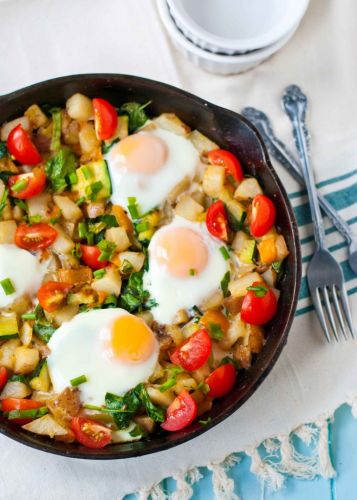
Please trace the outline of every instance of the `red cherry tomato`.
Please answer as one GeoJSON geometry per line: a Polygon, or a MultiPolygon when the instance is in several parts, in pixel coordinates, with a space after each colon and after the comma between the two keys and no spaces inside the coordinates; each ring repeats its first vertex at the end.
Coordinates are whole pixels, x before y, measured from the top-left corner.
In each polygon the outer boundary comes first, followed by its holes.
{"type": "Polygon", "coordinates": [[[11,155],[20,163],[32,166],[40,163],[42,158],[36,147],[32,142],[29,135],[23,128],[21,124],[19,124],[11,131],[8,137],[7,142],[7,148],[11,155]]]}
{"type": "Polygon", "coordinates": [[[170,356],[171,360],[174,364],[179,365],[187,371],[193,371],[198,369],[207,362],[211,352],[212,343],[208,331],[204,328],[202,328],[189,337],[182,345],[176,348],[170,356]]]}
{"type": "Polygon", "coordinates": [[[250,229],[250,233],[255,237],[260,237],[264,235],[271,229],[275,222],[276,216],[276,209],[274,203],[266,196],[262,194],[257,194],[254,198],[252,202],[252,207],[250,229]]]}
{"type": "Polygon", "coordinates": [[[0,368],[0,390],[4,387],[7,382],[8,378],[8,374],[6,368],[2,366],[0,368]]]}
{"type": "Polygon", "coordinates": [[[46,174],[40,169],[35,168],[32,172],[18,175],[11,176],[8,181],[8,185],[10,189],[10,195],[16,198],[23,199],[28,199],[39,194],[44,190],[46,183],[46,174]],[[24,187],[20,191],[14,190],[13,192],[12,187],[18,183],[23,183],[24,187]]]}
{"type": "Polygon", "coordinates": [[[233,364],[231,363],[227,363],[217,368],[206,378],[205,382],[210,387],[210,391],[208,393],[208,397],[220,397],[224,396],[229,393],[232,389],[236,380],[237,372],[233,364]]]}
{"type": "Polygon", "coordinates": [[[99,98],[95,98],[92,100],[94,111],[95,125],[96,135],[99,140],[103,140],[110,139],[113,135],[116,130],[118,120],[117,113],[114,107],[107,101],[103,99],[99,98]]]}
{"type": "Polygon", "coordinates": [[[277,300],[275,294],[269,286],[260,282],[255,282],[250,288],[256,288],[256,290],[249,289],[243,300],[241,311],[241,320],[247,323],[255,325],[261,325],[270,321],[277,312],[277,300]]]}
{"type": "MultiPolygon", "coordinates": [[[[43,402],[28,399],[10,398],[6,398],[1,401],[2,411],[7,412],[17,410],[27,410],[39,408],[44,406],[43,402]]],[[[10,421],[19,425],[24,425],[32,421],[32,418],[25,418],[21,419],[13,419],[10,421]]]]}
{"type": "Polygon", "coordinates": [[[228,241],[228,222],[225,207],[222,201],[218,200],[211,205],[208,209],[206,217],[206,223],[208,231],[214,236],[224,241],[228,241]]]}
{"type": "Polygon", "coordinates": [[[57,236],[57,231],[46,223],[36,223],[38,224],[29,225],[23,224],[17,227],[15,235],[15,242],[18,247],[28,250],[33,251],[41,249],[46,248],[52,244],[55,240],[57,236]]]}
{"type": "Polygon", "coordinates": [[[197,415],[197,403],[188,392],[185,388],[175,399],[168,408],[166,414],[166,419],[161,425],[162,428],[166,430],[171,432],[178,431],[186,427],[191,424],[197,415]]]}
{"type": "Polygon", "coordinates": [[[235,181],[240,182],[243,180],[244,176],[241,164],[237,157],[227,150],[219,149],[208,152],[208,159],[211,164],[224,167],[227,175],[232,175],[235,181]]]}
{"type": "Polygon", "coordinates": [[[37,296],[40,304],[45,311],[49,312],[53,312],[63,305],[65,301],[67,294],[72,287],[71,284],[61,282],[49,281],[40,287],[38,291],[37,296]]]}
{"type": "Polygon", "coordinates": [[[81,247],[81,258],[84,263],[91,268],[95,270],[102,269],[108,265],[108,261],[99,261],[98,259],[101,253],[100,249],[94,245],[87,245],[81,244],[80,249],[81,247]]]}
{"type": "Polygon", "coordinates": [[[91,419],[80,417],[72,417],[71,427],[78,442],[87,447],[95,449],[102,448],[108,444],[111,440],[111,430],[107,427],[91,419]]]}

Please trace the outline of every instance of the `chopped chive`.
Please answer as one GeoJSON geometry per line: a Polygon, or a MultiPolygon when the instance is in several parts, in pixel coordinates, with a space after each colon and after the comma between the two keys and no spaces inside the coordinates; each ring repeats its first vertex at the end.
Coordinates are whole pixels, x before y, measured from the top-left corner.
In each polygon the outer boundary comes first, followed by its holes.
{"type": "Polygon", "coordinates": [[[128,197],[128,210],[133,220],[134,219],[138,219],[139,217],[139,212],[138,205],[136,199],[136,197],[128,197]]]}
{"type": "Polygon", "coordinates": [[[83,166],[81,169],[84,177],[87,181],[88,180],[92,177],[92,173],[89,167],[87,166],[83,166]]]}
{"type": "Polygon", "coordinates": [[[0,280],[0,285],[1,285],[4,291],[4,292],[7,296],[12,294],[15,293],[15,289],[12,282],[9,278],[6,278],[1,281],[0,280]]]}
{"type": "Polygon", "coordinates": [[[70,383],[72,387],[75,387],[84,383],[87,382],[87,377],[84,375],[80,375],[82,376],[79,376],[70,380],[70,383]]]}
{"type": "Polygon", "coordinates": [[[196,270],[192,268],[189,270],[189,275],[192,276],[196,275],[196,270]]]}
{"type": "Polygon", "coordinates": [[[42,218],[41,215],[32,215],[34,216],[29,216],[29,222],[30,226],[32,224],[36,224],[40,222],[41,222],[42,218]]]}
{"type": "Polygon", "coordinates": [[[78,177],[76,173],[77,172],[71,172],[69,175],[69,181],[71,185],[77,184],[78,182],[78,177]]]}
{"type": "Polygon", "coordinates": [[[105,269],[100,269],[95,271],[94,270],[93,275],[95,279],[99,279],[103,277],[105,275],[106,271],[105,269]]]}
{"type": "Polygon", "coordinates": [[[149,222],[148,221],[144,221],[140,223],[139,223],[135,226],[138,233],[143,232],[149,229],[150,229],[151,226],[149,222]]]}
{"type": "Polygon", "coordinates": [[[48,413],[48,410],[46,406],[45,406],[38,408],[34,409],[12,410],[6,413],[6,415],[9,420],[23,418],[29,418],[34,419],[42,416],[48,413]]]}
{"type": "Polygon", "coordinates": [[[133,205],[131,204],[136,204],[136,197],[128,197],[128,204],[133,205]]]}
{"type": "Polygon", "coordinates": [[[199,420],[199,423],[202,425],[206,425],[211,422],[211,417],[209,417],[205,420],[199,420]]]}
{"type": "Polygon", "coordinates": [[[254,285],[256,286],[251,286],[247,287],[248,292],[249,291],[253,291],[256,297],[260,298],[264,297],[267,293],[268,292],[268,288],[266,286],[262,285],[254,285]]]}
{"type": "Polygon", "coordinates": [[[213,340],[218,340],[218,341],[223,339],[224,335],[220,325],[215,323],[210,323],[209,326],[210,335],[213,340]]]}
{"type": "Polygon", "coordinates": [[[79,198],[76,202],[77,207],[78,206],[82,204],[86,201],[86,198],[84,197],[79,198]]]}
{"type": "Polygon", "coordinates": [[[230,258],[229,252],[228,251],[226,247],[225,246],[221,246],[220,249],[220,251],[222,255],[225,260],[229,260],[230,258]]]}
{"type": "Polygon", "coordinates": [[[21,315],[21,318],[24,320],[35,320],[36,318],[36,313],[34,312],[30,313],[26,313],[21,315]]]}
{"type": "Polygon", "coordinates": [[[224,297],[228,297],[230,294],[228,287],[230,279],[230,273],[228,270],[223,277],[220,284],[223,294],[224,297]]]}
{"type": "Polygon", "coordinates": [[[21,179],[12,186],[11,185],[11,190],[16,193],[19,193],[24,190],[27,186],[29,181],[27,180],[29,179],[21,179]]]}
{"type": "Polygon", "coordinates": [[[116,249],[116,245],[115,244],[104,239],[99,242],[97,246],[101,251],[101,253],[98,259],[101,262],[108,260],[111,260],[116,249]]]}
{"type": "Polygon", "coordinates": [[[103,183],[101,181],[97,181],[93,183],[86,187],[85,192],[89,199],[93,201],[95,201],[97,197],[97,195],[103,187],[103,183]]]}
{"type": "Polygon", "coordinates": [[[78,229],[79,237],[82,238],[86,238],[87,234],[87,227],[85,222],[80,222],[78,225],[78,229]]]}

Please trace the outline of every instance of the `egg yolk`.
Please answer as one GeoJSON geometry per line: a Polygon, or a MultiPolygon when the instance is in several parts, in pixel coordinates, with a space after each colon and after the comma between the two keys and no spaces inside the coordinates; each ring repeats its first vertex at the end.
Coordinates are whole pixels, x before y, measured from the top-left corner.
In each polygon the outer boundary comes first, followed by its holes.
{"type": "Polygon", "coordinates": [[[151,174],[161,169],[164,165],[168,156],[168,150],[164,141],[160,138],[147,132],[139,132],[122,139],[113,149],[113,155],[117,156],[120,162],[120,166],[125,167],[128,171],[146,174],[151,174]]]}
{"type": "Polygon", "coordinates": [[[155,245],[153,256],[160,265],[164,266],[171,275],[181,278],[186,278],[198,275],[205,269],[208,261],[208,250],[201,236],[192,229],[182,227],[180,228],[175,227],[162,233],[158,238],[155,245]]]}
{"type": "Polygon", "coordinates": [[[146,360],[151,356],[155,349],[156,341],[154,334],[144,321],[139,318],[129,315],[125,315],[117,318],[113,323],[111,328],[110,345],[110,351],[113,358],[121,361],[135,363],[141,362],[146,360]]]}

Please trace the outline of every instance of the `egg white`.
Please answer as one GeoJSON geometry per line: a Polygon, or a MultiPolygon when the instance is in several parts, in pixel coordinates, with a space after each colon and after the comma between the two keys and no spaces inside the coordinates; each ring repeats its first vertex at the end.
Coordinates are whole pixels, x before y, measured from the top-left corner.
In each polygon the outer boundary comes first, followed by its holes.
{"type": "Polygon", "coordinates": [[[111,202],[127,207],[128,201],[128,197],[136,197],[139,208],[141,213],[145,213],[162,203],[173,188],[182,180],[186,177],[192,180],[199,165],[200,165],[198,152],[190,141],[184,137],[175,134],[169,131],[158,128],[145,132],[145,133],[154,135],[164,141],[168,149],[168,157],[163,167],[156,172],[148,174],[136,172],[131,172],[122,166],[114,148],[109,151],[105,157],[111,178],[112,188],[111,202]]]}
{"type": "Polygon", "coordinates": [[[167,324],[171,323],[176,313],[181,309],[189,309],[196,305],[199,306],[204,300],[212,295],[216,291],[220,289],[220,283],[224,275],[229,269],[227,261],[225,261],[220,251],[222,245],[221,241],[211,236],[208,231],[205,223],[192,222],[177,215],[172,222],[158,230],[154,235],[148,247],[149,257],[149,270],[144,273],[143,282],[144,288],[149,291],[151,297],[159,304],[152,308],[151,311],[156,321],[160,323],[167,324]],[[153,255],[153,250],[160,235],[164,232],[175,227],[185,227],[193,230],[199,234],[207,247],[209,256],[207,266],[200,274],[183,278],[178,278],[170,274],[163,266],[158,263],[153,255]]]}
{"type": "Polygon", "coordinates": [[[108,357],[103,348],[103,340],[100,334],[102,329],[108,328],[113,320],[124,315],[130,315],[127,311],[118,308],[95,310],[78,314],[71,321],[63,323],[55,332],[48,343],[51,353],[47,359],[48,368],[55,392],[60,392],[70,385],[70,380],[82,375],[87,376],[87,381],[79,386],[82,403],[88,403],[98,405],[104,404],[106,392],[122,395],[139,383],[147,381],[150,376],[154,371],[157,362],[159,349],[158,343],[150,358],[140,363],[126,364],[108,357]]]}
{"type": "Polygon", "coordinates": [[[0,244],[0,281],[9,278],[15,289],[15,294],[6,295],[2,287],[0,285],[0,307],[8,307],[19,298],[24,295],[34,296],[41,285],[44,275],[46,271],[46,267],[38,262],[37,258],[29,252],[12,244],[0,244]]]}

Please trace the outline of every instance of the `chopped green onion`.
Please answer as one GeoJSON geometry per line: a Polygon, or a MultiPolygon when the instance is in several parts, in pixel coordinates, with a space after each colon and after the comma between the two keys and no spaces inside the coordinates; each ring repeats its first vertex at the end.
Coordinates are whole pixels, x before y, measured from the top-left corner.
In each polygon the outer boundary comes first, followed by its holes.
{"type": "Polygon", "coordinates": [[[117,304],[117,298],[113,295],[108,295],[105,300],[104,303],[105,305],[116,306],[117,304]]]}
{"type": "Polygon", "coordinates": [[[40,222],[41,222],[42,218],[41,215],[32,215],[34,216],[29,216],[29,222],[30,226],[32,224],[36,224],[40,222]]]}
{"type": "MultiPolygon", "coordinates": [[[[14,199],[15,204],[25,212],[27,213],[28,209],[27,204],[24,200],[18,199],[14,199]]],[[[1,207],[0,209],[0,214],[1,212],[1,207]]]]}
{"type": "Polygon", "coordinates": [[[223,332],[220,325],[215,323],[210,323],[209,326],[210,335],[213,340],[222,340],[222,339],[224,336],[223,332]]]}
{"type": "Polygon", "coordinates": [[[79,198],[76,202],[77,207],[78,206],[82,204],[86,201],[86,198],[84,197],[79,198]]]}
{"type": "Polygon", "coordinates": [[[24,320],[35,320],[36,318],[36,313],[34,312],[30,313],[26,313],[21,315],[21,318],[24,320]]]}
{"type": "Polygon", "coordinates": [[[50,223],[53,224],[57,224],[60,220],[62,216],[62,212],[60,211],[58,216],[50,218],[50,223]]]}
{"type": "Polygon", "coordinates": [[[203,313],[201,311],[195,304],[192,308],[193,311],[200,316],[202,316],[203,313]]]}
{"type": "Polygon", "coordinates": [[[230,258],[229,252],[228,251],[226,247],[225,246],[221,246],[220,249],[220,251],[222,255],[225,260],[229,260],[230,258]]]}
{"type": "Polygon", "coordinates": [[[212,418],[211,420],[211,417],[209,417],[205,420],[199,420],[199,423],[202,425],[206,425],[211,422],[212,418]]]}
{"type": "Polygon", "coordinates": [[[136,197],[128,197],[128,210],[133,220],[134,219],[138,219],[139,217],[139,212],[138,205],[136,199],[136,197]]]}
{"type": "Polygon", "coordinates": [[[260,298],[264,297],[267,293],[268,292],[268,288],[266,286],[262,285],[254,285],[256,286],[251,286],[247,287],[248,292],[249,291],[253,291],[256,297],[260,298]]]}
{"type": "Polygon", "coordinates": [[[230,279],[230,273],[228,270],[223,277],[220,284],[223,294],[224,297],[228,297],[230,294],[228,287],[230,279]]]}
{"type": "Polygon", "coordinates": [[[111,260],[116,249],[116,247],[115,243],[110,242],[104,239],[99,242],[97,246],[101,251],[101,253],[98,259],[101,262],[108,260],[111,260]]]}
{"type": "Polygon", "coordinates": [[[80,375],[82,376],[79,376],[70,380],[70,383],[72,387],[77,387],[77,386],[82,384],[86,382],[87,382],[87,377],[84,375],[80,375]]]}
{"type": "Polygon", "coordinates": [[[87,166],[83,166],[81,169],[82,172],[85,179],[88,180],[92,178],[92,173],[89,167],[87,166]]]}
{"type": "Polygon", "coordinates": [[[203,381],[198,384],[197,389],[202,391],[206,396],[210,390],[210,388],[208,384],[203,381]]]}
{"type": "Polygon", "coordinates": [[[192,268],[189,270],[189,275],[192,276],[196,275],[196,270],[192,268]]]}
{"type": "Polygon", "coordinates": [[[178,366],[165,370],[169,372],[169,377],[165,383],[161,384],[159,388],[160,392],[164,392],[169,389],[173,387],[177,382],[177,376],[178,374],[183,372],[184,371],[182,367],[178,366]]]}
{"type": "Polygon", "coordinates": [[[1,281],[0,280],[0,285],[1,285],[4,291],[4,292],[7,296],[12,294],[16,291],[11,280],[8,278],[6,278],[1,281]]]}
{"type": "Polygon", "coordinates": [[[137,200],[136,201],[136,197],[128,197],[128,204],[133,205],[131,204],[136,204],[137,200]]]}
{"type": "Polygon", "coordinates": [[[78,225],[78,229],[79,237],[82,239],[87,239],[87,243],[90,245],[93,244],[94,239],[94,235],[88,231],[87,224],[84,222],[80,222],[78,225]]]}
{"type": "Polygon", "coordinates": [[[24,190],[27,186],[29,182],[29,180],[27,179],[21,179],[12,186],[11,185],[11,190],[16,193],[19,193],[24,190]]]}
{"type": "Polygon", "coordinates": [[[77,172],[72,172],[70,173],[68,178],[71,185],[77,184],[78,182],[78,177],[76,173],[77,172]]]}
{"type": "Polygon", "coordinates": [[[101,190],[103,188],[103,184],[101,181],[97,181],[93,183],[86,187],[85,192],[87,196],[88,196],[90,200],[95,201],[97,197],[97,195],[101,190]]]}
{"type": "MultiPolygon", "coordinates": [[[[7,199],[9,194],[9,190],[7,189],[5,189],[1,198],[0,203],[0,217],[6,205],[7,199]]],[[[16,202],[17,201],[23,201],[21,200],[15,200],[15,204],[16,202]]]]}
{"type": "Polygon", "coordinates": [[[138,223],[135,227],[137,232],[140,233],[145,231],[149,229],[150,229],[151,226],[149,222],[148,221],[144,221],[140,223],[138,223]]]}
{"type": "Polygon", "coordinates": [[[46,406],[44,406],[39,408],[33,409],[13,410],[5,413],[5,414],[9,420],[22,418],[29,418],[34,419],[43,416],[48,413],[48,410],[46,406]]]}
{"type": "Polygon", "coordinates": [[[103,277],[105,275],[106,271],[105,269],[100,269],[95,271],[94,270],[93,275],[95,279],[99,279],[103,277]]]}

